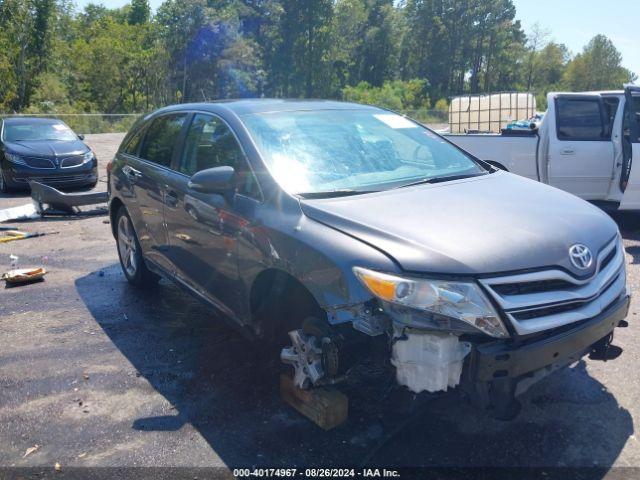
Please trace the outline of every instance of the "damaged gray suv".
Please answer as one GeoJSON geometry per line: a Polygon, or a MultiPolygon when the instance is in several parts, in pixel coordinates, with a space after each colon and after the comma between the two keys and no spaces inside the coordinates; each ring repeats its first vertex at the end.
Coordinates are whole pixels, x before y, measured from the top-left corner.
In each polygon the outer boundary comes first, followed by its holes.
{"type": "Polygon", "coordinates": [[[371,344],[378,341],[395,371],[397,382],[415,393],[462,388],[481,406],[502,417],[512,416],[519,406],[515,397],[543,376],[590,353],[606,350],[617,326],[624,326],[630,300],[626,288],[624,251],[617,225],[596,207],[563,191],[490,167],[407,117],[374,107],[330,101],[260,100],[175,105],[146,116],[129,132],[108,168],[111,223],[125,277],[134,285],[149,285],[164,275],[218,311],[252,337],[281,344],[280,360],[293,367],[295,384],[303,389],[338,381],[350,367],[371,353],[371,344]]]}

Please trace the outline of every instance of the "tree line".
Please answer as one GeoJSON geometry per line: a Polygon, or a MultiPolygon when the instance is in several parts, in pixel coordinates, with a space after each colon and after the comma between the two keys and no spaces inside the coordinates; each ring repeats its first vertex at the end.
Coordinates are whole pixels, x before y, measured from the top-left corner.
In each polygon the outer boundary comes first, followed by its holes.
{"type": "Polygon", "coordinates": [[[537,92],[539,106],[544,108],[544,95],[551,90],[617,89],[637,77],[621,65],[621,56],[612,41],[598,34],[575,56],[564,45],[548,39],[550,35],[539,27],[524,33],[511,0],[167,0],[153,13],[147,0],[135,0],[121,8],[112,9],[93,3],[78,11],[72,0],[0,0],[0,112],[144,112],[171,103],[245,97],[296,97],[337,98],[378,104],[400,110],[447,109],[447,98],[457,94],[513,90],[537,92]]]}

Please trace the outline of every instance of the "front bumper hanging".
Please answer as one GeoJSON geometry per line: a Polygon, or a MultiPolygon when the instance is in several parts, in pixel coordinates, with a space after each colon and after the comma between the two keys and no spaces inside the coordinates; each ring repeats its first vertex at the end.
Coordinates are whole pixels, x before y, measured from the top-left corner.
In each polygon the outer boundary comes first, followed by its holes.
{"type": "Polygon", "coordinates": [[[623,295],[601,314],[578,325],[555,335],[532,341],[497,341],[475,346],[469,356],[462,382],[465,390],[472,392],[474,402],[483,408],[508,409],[515,396],[521,393],[538,380],[557,369],[577,361],[592,350],[593,346],[604,338],[608,337],[628,314],[630,299],[629,295],[623,295]]]}

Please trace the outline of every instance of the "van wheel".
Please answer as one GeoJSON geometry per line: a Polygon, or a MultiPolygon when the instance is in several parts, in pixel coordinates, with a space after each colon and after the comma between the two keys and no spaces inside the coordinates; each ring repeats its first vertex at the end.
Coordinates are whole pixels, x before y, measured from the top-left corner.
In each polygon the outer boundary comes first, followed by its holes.
{"type": "Polygon", "coordinates": [[[116,216],[116,223],[117,229],[116,234],[117,246],[121,267],[125,276],[130,283],[138,287],[146,287],[155,285],[159,281],[160,277],[149,270],[145,264],[140,245],[131,220],[125,208],[121,206],[116,216]]]}

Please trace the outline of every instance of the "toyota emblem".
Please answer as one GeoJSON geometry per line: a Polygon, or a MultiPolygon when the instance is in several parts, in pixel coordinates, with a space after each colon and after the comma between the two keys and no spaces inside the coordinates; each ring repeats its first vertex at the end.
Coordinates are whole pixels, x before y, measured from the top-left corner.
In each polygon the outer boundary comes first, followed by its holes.
{"type": "Polygon", "coordinates": [[[584,270],[588,269],[592,265],[593,261],[593,256],[589,248],[582,244],[576,244],[571,246],[569,250],[569,254],[571,262],[577,269],[584,270]]]}

